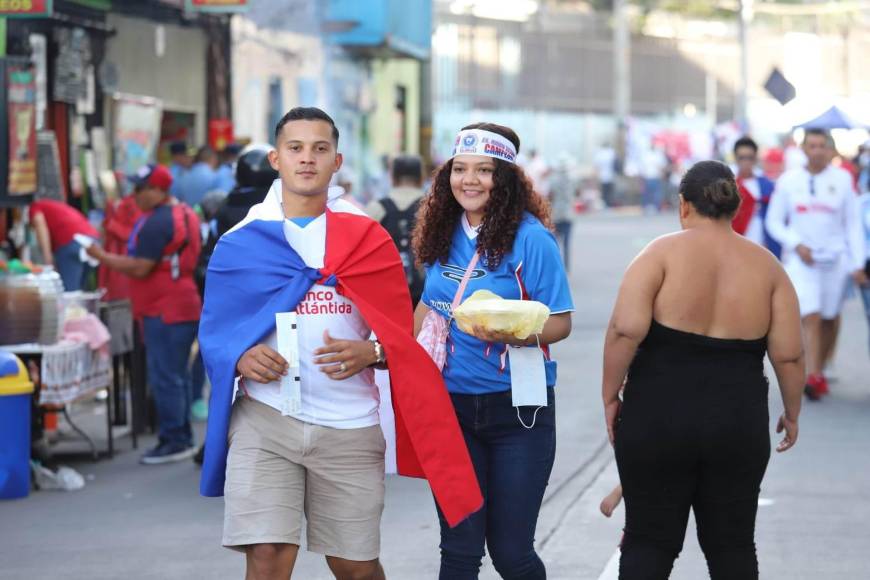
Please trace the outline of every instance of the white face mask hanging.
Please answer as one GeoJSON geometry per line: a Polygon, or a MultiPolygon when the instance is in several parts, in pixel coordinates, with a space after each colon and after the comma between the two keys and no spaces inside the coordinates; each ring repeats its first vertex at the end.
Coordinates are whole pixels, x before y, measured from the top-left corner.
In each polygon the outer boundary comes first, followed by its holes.
{"type": "Polygon", "coordinates": [[[518,419],[524,428],[531,429],[535,426],[537,414],[542,408],[547,406],[547,397],[546,374],[543,354],[539,341],[536,347],[509,347],[508,351],[511,379],[512,401],[513,406],[517,408],[518,419]],[[531,406],[536,406],[531,425],[526,425],[520,415],[520,407],[531,406]]]}

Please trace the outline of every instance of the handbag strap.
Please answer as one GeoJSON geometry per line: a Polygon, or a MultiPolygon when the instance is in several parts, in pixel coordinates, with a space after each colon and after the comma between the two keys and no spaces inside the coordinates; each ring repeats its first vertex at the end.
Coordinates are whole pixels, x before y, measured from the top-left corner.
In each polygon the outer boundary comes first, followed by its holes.
{"type": "Polygon", "coordinates": [[[478,262],[479,258],[479,254],[476,250],[468,265],[453,300],[451,308],[451,312],[458,307],[469,281],[472,273],[478,262]]]}

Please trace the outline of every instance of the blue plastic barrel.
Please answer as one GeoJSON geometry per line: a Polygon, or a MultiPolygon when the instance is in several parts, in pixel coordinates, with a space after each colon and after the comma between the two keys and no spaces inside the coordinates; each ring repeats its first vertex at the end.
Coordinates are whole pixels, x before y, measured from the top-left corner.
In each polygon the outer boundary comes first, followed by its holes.
{"type": "Polygon", "coordinates": [[[26,497],[30,490],[31,407],[31,399],[33,391],[33,385],[21,360],[13,354],[0,350],[0,499],[12,499],[26,497]]]}

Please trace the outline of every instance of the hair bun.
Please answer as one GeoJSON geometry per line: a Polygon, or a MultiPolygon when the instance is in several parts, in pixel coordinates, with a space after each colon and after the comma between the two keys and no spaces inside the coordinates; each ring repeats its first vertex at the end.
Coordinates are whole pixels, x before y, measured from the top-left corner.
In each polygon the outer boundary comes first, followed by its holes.
{"type": "Polygon", "coordinates": [[[702,195],[714,208],[715,217],[725,216],[733,213],[738,209],[741,199],[736,183],[733,179],[719,179],[703,188],[702,195]]]}

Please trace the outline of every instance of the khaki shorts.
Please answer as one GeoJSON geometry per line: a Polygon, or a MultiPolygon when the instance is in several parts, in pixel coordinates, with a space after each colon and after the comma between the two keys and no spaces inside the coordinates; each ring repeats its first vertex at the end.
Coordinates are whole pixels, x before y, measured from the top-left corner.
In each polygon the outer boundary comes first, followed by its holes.
{"type": "Polygon", "coordinates": [[[355,429],[336,429],[310,424],[282,415],[272,407],[246,397],[240,397],[234,404],[229,431],[229,446],[225,490],[224,546],[240,550],[251,544],[270,543],[300,544],[303,512],[307,521],[307,550],[353,561],[368,561],[378,558],[380,549],[380,524],[384,503],[384,463],[385,441],[379,425],[355,429]]]}

